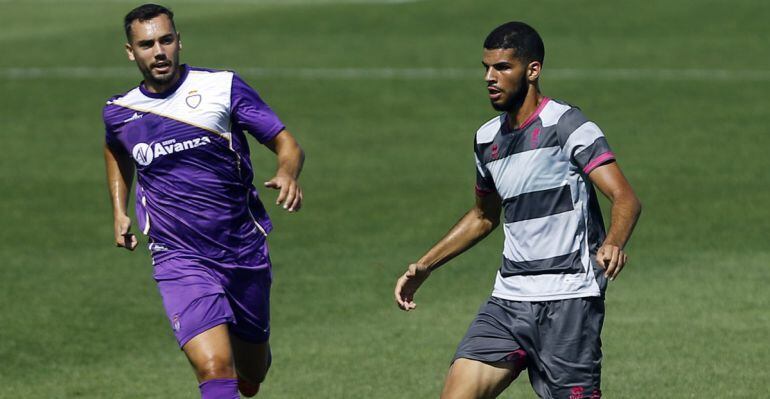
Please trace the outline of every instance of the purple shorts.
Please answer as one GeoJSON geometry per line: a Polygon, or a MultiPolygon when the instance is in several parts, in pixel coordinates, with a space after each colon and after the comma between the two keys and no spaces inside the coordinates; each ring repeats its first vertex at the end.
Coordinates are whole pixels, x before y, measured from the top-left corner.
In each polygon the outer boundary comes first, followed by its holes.
{"type": "Polygon", "coordinates": [[[230,332],[247,341],[257,343],[267,342],[270,333],[269,316],[269,297],[272,278],[271,266],[266,244],[264,245],[260,259],[256,264],[242,265],[224,263],[181,251],[173,254],[164,253],[163,260],[154,266],[154,276],[163,301],[164,307],[180,348],[197,335],[219,324],[228,324],[230,332]]]}

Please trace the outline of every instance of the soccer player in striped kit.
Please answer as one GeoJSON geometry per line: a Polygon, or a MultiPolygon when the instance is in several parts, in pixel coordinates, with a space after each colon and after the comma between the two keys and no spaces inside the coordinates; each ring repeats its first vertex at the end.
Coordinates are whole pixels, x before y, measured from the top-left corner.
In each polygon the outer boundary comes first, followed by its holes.
{"type": "Polygon", "coordinates": [[[278,165],[275,175],[264,186],[280,190],[276,202],[289,212],[299,211],[303,195],[298,180],[304,159],[304,152],[276,115],[251,87],[233,72],[196,68],[179,64],[180,38],[173,21],[173,13],[165,7],[146,3],[128,13],[124,22],[128,42],[125,46],[129,60],[135,61],[144,78],[139,86],[108,101],[103,113],[106,130],[105,158],[108,184],[113,208],[116,246],[134,250],[138,241],[130,232],[131,221],[127,215],[128,194],[136,171],[136,211],[139,227],[148,236],[156,280],[168,318],[179,345],[195,370],[202,399],[230,399],[255,395],[270,366],[269,296],[272,279],[271,266],[266,239],[272,225],[252,183],[253,173],[245,131],[276,154],[278,165]]]}
{"type": "Polygon", "coordinates": [[[441,398],[496,398],[525,368],[528,372],[533,389],[542,398],[600,398],[601,343],[600,336],[604,315],[604,293],[608,280],[615,279],[629,260],[624,249],[641,212],[641,204],[620,169],[600,128],[577,108],[542,95],[538,85],[544,58],[544,46],[538,32],[522,22],[509,22],[494,29],[485,40],[483,54],[484,75],[492,107],[503,112],[480,127],[475,136],[474,148],[477,171],[475,206],[436,244],[397,280],[395,298],[399,308],[408,311],[415,308],[414,293],[434,270],[480,241],[502,222],[505,236],[502,260],[491,296],[481,308],[458,347],[446,379],[441,398]],[[594,186],[612,202],[610,229],[606,234],[594,186]]]}

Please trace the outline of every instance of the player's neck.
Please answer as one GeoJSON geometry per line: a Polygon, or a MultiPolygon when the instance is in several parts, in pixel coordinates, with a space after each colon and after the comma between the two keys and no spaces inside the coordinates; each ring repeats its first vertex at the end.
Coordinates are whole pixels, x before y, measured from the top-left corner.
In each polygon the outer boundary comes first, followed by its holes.
{"type": "Polygon", "coordinates": [[[523,101],[519,106],[508,112],[508,120],[509,128],[513,129],[517,129],[531,117],[534,112],[536,112],[543,99],[544,98],[535,85],[530,85],[526,96],[523,101]]]}
{"type": "Polygon", "coordinates": [[[178,82],[182,75],[182,68],[183,68],[180,64],[176,69],[173,78],[167,82],[159,83],[155,82],[151,82],[146,79],[143,82],[144,87],[148,92],[156,94],[165,92],[167,90],[172,87],[178,82]]]}

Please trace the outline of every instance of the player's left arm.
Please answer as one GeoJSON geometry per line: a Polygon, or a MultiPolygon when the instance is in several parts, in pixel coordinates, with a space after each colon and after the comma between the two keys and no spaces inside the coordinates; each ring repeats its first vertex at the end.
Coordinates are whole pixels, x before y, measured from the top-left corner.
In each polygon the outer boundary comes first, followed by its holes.
{"type": "Polygon", "coordinates": [[[605,276],[611,280],[615,280],[629,259],[624,248],[629,239],[641,213],[641,204],[635,193],[616,162],[612,162],[598,167],[591,171],[588,176],[592,183],[612,202],[610,227],[606,238],[597,252],[597,261],[601,267],[605,269],[605,276]]]}
{"type": "Polygon", "coordinates": [[[277,170],[275,176],[263,184],[267,187],[279,190],[279,194],[276,200],[277,205],[283,205],[283,208],[291,212],[299,211],[302,205],[303,197],[303,193],[298,181],[304,162],[305,156],[304,152],[298,143],[290,132],[284,129],[273,138],[264,144],[277,155],[277,170]]]}

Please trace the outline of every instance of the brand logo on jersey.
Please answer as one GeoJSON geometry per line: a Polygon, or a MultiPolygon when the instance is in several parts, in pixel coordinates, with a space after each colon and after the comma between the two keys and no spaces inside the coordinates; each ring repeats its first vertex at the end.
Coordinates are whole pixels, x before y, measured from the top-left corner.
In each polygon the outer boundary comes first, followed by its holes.
{"type": "Polygon", "coordinates": [[[197,90],[193,90],[188,93],[188,95],[185,100],[186,104],[190,107],[194,109],[198,107],[200,104],[202,100],[202,96],[199,94],[197,94],[197,90]]]}
{"type": "Polygon", "coordinates": [[[143,116],[143,114],[138,114],[137,112],[133,112],[135,113],[130,117],[129,118],[124,120],[123,123],[128,123],[135,120],[141,119],[143,116]]]}
{"type": "Polygon", "coordinates": [[[180,316],[177,314],[178,315],[174,315],[172,319],[172,327],[173,331],[177,332],[180,330],[181,326],[180,320],[180,316]]]}
{"type": "Polygon", "coordinates": [[[139,165],[146,166],[150,164],[153,160],[166,155],[180,152],[212,143],[208,136],[202,136],[190,140],[186,140],[178,142],[174,139],[168,140],[161,143],[138,143],[133,147],[132,152],[133,158],[139,165]]]}
{"type": "Polygon", "coordinates": [[[166,251],[169,249],[168,248],[165,244],[152,242],[154,243],[150,243],[148,247],[151,252],[157,252],[166,251]]]}

